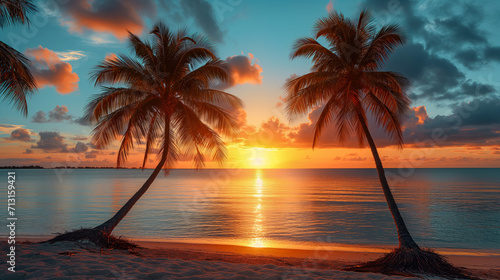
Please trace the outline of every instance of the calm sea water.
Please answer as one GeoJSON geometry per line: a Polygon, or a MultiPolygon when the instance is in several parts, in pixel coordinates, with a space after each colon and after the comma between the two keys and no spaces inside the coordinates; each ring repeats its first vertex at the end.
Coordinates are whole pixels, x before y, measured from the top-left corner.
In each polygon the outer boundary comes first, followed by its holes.
{"type": "MultiPolygon", "coordinates": [[[[195,240],[258,246],[272,246],[276,244],[293,247],[301,244],[322,243],[397,245],[396,231],[381,190],[376,171],[372,169],[318,169],[314,170],[174,170],[167,176],[160,175],[149,190],[115,230],[115,234],[131,238],[174,240],[195,240]]],[[[433,248],[484,249],[500,250],[500,169],[416,169],[412,175],[391,182],[391,187],[411,233],[419,244],[433,248]]],[[[96,226],[113,215],[143,183],[152,171],[128,170],[17,170],[18,236],[45,236],[71,229],[96,226]]],[[[6,199],[1,199],[1,209],[6,209],[6,199]]],[[[398,174],[397,170],[387,169],[389,174],[398,174]]]]}

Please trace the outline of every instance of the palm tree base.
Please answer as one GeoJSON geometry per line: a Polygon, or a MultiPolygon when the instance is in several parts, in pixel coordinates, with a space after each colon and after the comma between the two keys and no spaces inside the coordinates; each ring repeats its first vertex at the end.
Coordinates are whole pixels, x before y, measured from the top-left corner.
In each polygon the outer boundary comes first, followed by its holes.
{"type": "Polygon", "coordinates": [[[78,242],[85,241],[89,241],[102,248],[128,250],[139,246],[125,240],[103,232],[94,228],[81,228],[83,229],[76,230],[69,232],[62,233],[51,239],[40,243],[51,243],[66,241],[78,242]]]}
{"type": "Polygon", "coordinates": [[[430,249],[423,249],[417,248],[413,249],[405,248],[396,248],[391,252],[376,260],[364,263],[347,268],[347,270],[362,272],[374,272],[392,275],[417,276],[424,276],[429,275],[438,276],[450,279],[476,279],[463,270],[454,266],[447,261],[445,257],[434,252],[430,249]]]}

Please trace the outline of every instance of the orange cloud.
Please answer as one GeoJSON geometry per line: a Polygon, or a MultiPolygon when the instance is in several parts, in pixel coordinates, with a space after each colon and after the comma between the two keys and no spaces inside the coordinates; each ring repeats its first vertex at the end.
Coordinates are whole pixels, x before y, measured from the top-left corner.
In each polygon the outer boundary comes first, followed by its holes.
{"type": "Polygon", "coordinates": [[[105,60],[108,61],[116,60],[118,58],[116,54],[114,53],[110,53],[106,54],[105,60]]]}
{"type": "Polygon", "coordinates": [[[415,107],[411,108],[415,113],[415,115],[418,119],[418,124],[424,124],[424,122],[428,119],[428,115],[425,106],[418,106],[420,107],[415,107]]]}
{"type": "Polygon", "coordinates": [[[254,126],[246,124],[241,127],[240,131],[239,140],[242,145],[248,147],[263,147],[267,148],[276,147],[290,147],[291,141],[289,135],[292,128],[280,121],[280,119],[274,116],[267,120],[262,122],[258,128],[254,126]]]}
{"type": "MultiPolygon", "coordinates": [[[[457,123],[457,117],[455,113],[448,116],[437,116],[431,119],[427,114],[425,106],[411,108],[408,118],[404,124],[403,131],[406,147],[458,146],[469,147],[463,150],[481,150],[479,146],[496,145],[500,143],[498,130],[494,126],[490,128],[473,129],[466,121],[477,123],[485,120],[473,114],[467,119],[463,119],[463,127],[454,129],[453,125],[457,123]],[[439,137],[436,131],[444,134],[439,137]]],[[[247,124],[245,112],[237,112],[238,120],[240,127],[240,137],[235,141],[241,145],[247,147],[280,148],[311,148],[315,125],[323,107],[319,105],[308,114],[308,121],[292,126],[286,124],[274,116],[263,122],[258,127],[247,124]]],[[[335,124],[331,123],[324,129],[318,144],[316,148],[360,148],[359,144],[354,134],[342,146],[338,140],[335,124]]],[[[368,127],[379,148],[394,146],[387,134],[375,121],[374,116],[368,115],[368,127]]],[[[477,109],[476,114],[482,111],[477,109]]],[[[483,110],[489,112],[487,108],[483,110]]]]}
{"type": "Polygon", "coordinates": [[[16,141],[30,141],[31,139],[30,134],[31,136],[31,132],[29,130],[22,128],[21,128],[14,130],[11,134],[10,139],[16,141]]]}
{"type": "Polygon", "coordinates": [[[330,0],[328,4],[326,6],[326,10],[330,13],[333,9],[333,4],[332,0],[330,0]]]}
{"type": "Polygon", "coordinates": [[[64,15],[69,16],[69,19],[61,21],[63,25],[68,25],[71,31],[81,33],[86,29],[98,32],[112,33],[117,39],[125,39],[128,35],[128,31],[135,33],[142,33],[144,26],[143,14],[156,15],[156,5],[154,1],[150,0],[110,0],[106,1],[102,0],[74,0],[62,5],[64,15]]]}
{"type": "Polygon", "coordinates": [[[227,70],[231,75],[232,80],[227,83],[219,83],[214,85],[215,88],[222,89],[226,89],[235,86],[235,85],[248,83],[249,84],[262,84],[262,78],[261,74],[263,70],[262,70],[261,66],[257,64],[257,60],[254,58],[253,54],[249,53],[248,56],[242,55],[238,55],[227,57],[225,61],[226,63],[227,70]]]}
{"type": "Polygon", "coordinates": [[[38,87],[42,88],[46,86],[54,86],[59,94],[68,94],[77,90],[79,78],[77,74],[73,72],[71,64],[67,62],[62,61],[54,51],[39,46],[38,48],[30,49],[25,50],[27,55],[32,58],[32,73],[37,83],[38,87]]]}

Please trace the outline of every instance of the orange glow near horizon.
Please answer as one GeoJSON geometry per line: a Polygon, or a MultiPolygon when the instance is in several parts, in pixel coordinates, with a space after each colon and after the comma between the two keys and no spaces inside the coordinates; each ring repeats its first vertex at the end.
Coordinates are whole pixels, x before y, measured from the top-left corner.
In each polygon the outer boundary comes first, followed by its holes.
{"type": "Polygon", "coordinates": [[[250,167],[257,168],[255,169],[266,168],[270,168],[269,164],[269,160],[266,158],[264,149],[260,148],[253,148],[251,149],[252,153],[251,157],[249,159],[250,167]]]}
{"type": "MultiPolygon", "coordinates": [[[[291,148],[287,147],[279,148],[245,147],[237,145],[228,145],[228,159],[221,165],[207,160],[205,168],[255,169],[320,168],[375,168],[372,155],[368,148],[361,149],[357,148],[326,148],[313,150],[309,148],[291,148]]],[[[475,147],[447,147],[423,148],[407,147],[402,150],[390,147],[377,149],[386,168],[406,168],[410,167],[419,168],[458,168],[481,167],[500,168],[500,147],[493,146],[475,147]]],[[[17,142],[4,142],[0,150],[4,158],[10,161],[2,165],[40,165],[46,168],[61,166],[83,167],[87,166],[96,167],[116,167],[116,152],[118,148],[114,146],[98,151],[96,158],[87,158],[85,154],[69,152],[63,153],[46,153],[42,150],[32,148],[32,153],[25,153],[26,147],[19,146],[17,142]],[[17,159],[17,162],[10,159],[17,159]]],[[[143,154],[139,148],[132,151],[123,167],[130,168],[136,168],[142,166],[143,154]]],[[[188,169],[194,168],[192,161],[178,161],[174,168],[188,169]]],[[[151,160],[147,163],[146,168],[155,168],[157,162],[150,156],[151,160]]]]}

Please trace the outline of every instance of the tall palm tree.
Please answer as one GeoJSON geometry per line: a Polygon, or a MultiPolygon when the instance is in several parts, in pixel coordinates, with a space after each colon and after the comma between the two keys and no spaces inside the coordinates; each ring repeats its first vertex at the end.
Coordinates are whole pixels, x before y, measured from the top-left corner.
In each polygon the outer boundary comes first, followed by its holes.
{"type": "MultiPolygon", "coordinates": [[[[286,112],[290,119],[302,115],[319,106],[324,106],[314,128],[313,148],[314,148],[324,128],[331,123],[335,126],[338,137],[342,144],[350,135],[355,135],[361,147],[367,141],[371,149],[384,195],[396,226],[399,243],[399,249],[385,259],[375,262],[386,268],[419,272],[407,263],[402,267],[390,262],[399,262],[402,255],[408,261],[407,254],[427,255],[429,251],[421,249],[413,239],[408,230],[389,187],[381,160],[367,123],[367,115],[373,116],[379,125],[385,130],[396,145],[403,147],[403,138],[401,124],[409,108],[410,101],[406,92],[409,83],[407,79],[401,75],[393,72],[380,70],[390,54],[398,46],[403,44],[404,40],[397,25],[386,25],[376,31],[369,11],[363,11],[355,22],[338,13],[330,13],[328,17],[319,20],[315,26],[316,38],[303,38],[298,40],[293,48],[291,58],[302,57],[311,58],[313,62],[311,72],[286,82],[287,97],[286,112]],[[329,44],[325,47],[316,40],[321,37],[329,44]]],[[[443,260],[446,267],[450,269],[450,265],[443,260]]]]}
{"type": "MultiPolygon", "coordinates": [[[[22,54],[0,40],[0,95],[9,102],[26,117],[28,113],[26,98],[31,95],[36,88],[36,83],[29,69],[29,60],[22,54]]],[[[28,14],[36,12],[36,6],[33,5],[30,0],[0,0],[0,28],[13,24],[29,24],[28,14]]]]}
{"type": "MultiPolygon", "coordinates": [[[[226,147],[220,135],[233,136],[237,131],[237,124],[231,113],[226,108],[239,108],[243,105],[240,99],[228,93],[209,88],[214,81],[229,81],[230,76],[226,71],[222,62],[215,55],[212,45],[202,36],[188,36],[186,31],[172,32],[163,23],[157,23],[150,33],[152,42],[141,39],[130,33],[129,38],[130,46],[136,57],[121,55],[105,60],[97,67],[93,77],[96,85],[116,85],[103,87],[103,92],[95,96],[87,105],[85,118],[96,124],[92,132],[92,142],[99,148],[106,147],[116,139],[121,139],[117,160],[117,167],[122,166],[135,144],[146,144],[142,166],[143,170],[150,155],[156,154],[157,166],[142,186],[113,217],[93,229],[87,230],[87,234],[75,234],[85,238],[97,232],[107,237],[149,188],[162,169],[168,170],[179,157],[193,160],[197,168],[202,167],[207,156],[215,162],[222,162],[226,157],[226,147]]],[[[50,242],[75,239],[74,232],[54,238],[50,242]]]]}

